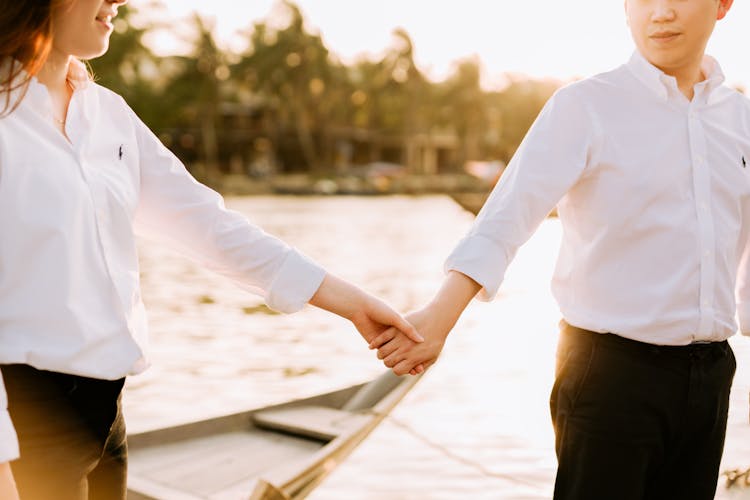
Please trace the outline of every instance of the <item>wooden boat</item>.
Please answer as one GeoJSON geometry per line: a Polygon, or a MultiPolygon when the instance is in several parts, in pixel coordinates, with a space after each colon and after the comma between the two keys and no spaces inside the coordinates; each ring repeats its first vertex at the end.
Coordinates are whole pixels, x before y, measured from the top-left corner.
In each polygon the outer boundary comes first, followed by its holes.
{"type": "Polygon", "coordinates": [[[128,500],[158,499],[179,500],[214,499],[290,500],[304,498],[340,463],[358,446],[415,384],[420,376],[397,377],[389,371],[370,382],[296,401],[197,422],[128,436],[129,447],[128,500]]]}

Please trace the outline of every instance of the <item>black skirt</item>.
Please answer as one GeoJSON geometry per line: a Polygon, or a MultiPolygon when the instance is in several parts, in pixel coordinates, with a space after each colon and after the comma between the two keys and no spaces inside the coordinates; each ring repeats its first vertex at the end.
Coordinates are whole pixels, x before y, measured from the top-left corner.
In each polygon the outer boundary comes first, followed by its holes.
{"type": "Polygon", "coordinates": [[[27,365],[0,365],[8,397],[8,409],[19,439],[21,458],[10,463],[21,498],[37,500],[56,499],[124,499],[126,492],[127,462],[127,449],[125,425],[121,410],[121,393],[125,379],[110,381],[40,370],[27,365]]]}

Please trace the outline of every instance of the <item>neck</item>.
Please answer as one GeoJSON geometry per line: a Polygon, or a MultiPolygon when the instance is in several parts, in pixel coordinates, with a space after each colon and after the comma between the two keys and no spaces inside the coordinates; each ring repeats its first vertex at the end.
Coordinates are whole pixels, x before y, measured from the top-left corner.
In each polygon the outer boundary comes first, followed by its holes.
{"type": "Polygon", "coordinates": [[[702,61],[702,57],[690,64],[682,66],[678,68],[661,68],[665,73],[675,78],[679,89],[689,100],[692,100],[694,93],[694,86],[705,79],[701,67],[702,61]]]}
{"type": "Polygon", "coordinates": [[[37,76],[38,81],[46,86],[51,90],[64,90],[67,86],[67,82],[69,71],[69,67],[71,60],[70,56],[58,52],[53,48],[47,60],[40,70],[37,76]]]}

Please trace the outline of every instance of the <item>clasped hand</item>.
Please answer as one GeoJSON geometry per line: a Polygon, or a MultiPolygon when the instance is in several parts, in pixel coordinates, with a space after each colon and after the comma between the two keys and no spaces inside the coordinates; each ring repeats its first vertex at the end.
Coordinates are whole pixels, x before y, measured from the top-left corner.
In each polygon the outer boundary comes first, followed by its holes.
{"type": "Polygon", "coordinates": [[[432,314],[429,306],[406,315],[406,319],[425,340],[421,342],[416,342],[404,333],[396,328],[389,328],[371,340],[369,345],[370,349],[377,349],[377,357],[398,376],[407,374],[416,375],[421,373],[432,365],[437,359],[442,349],[449,330],[438,321],[436,315],[432,314]]]}

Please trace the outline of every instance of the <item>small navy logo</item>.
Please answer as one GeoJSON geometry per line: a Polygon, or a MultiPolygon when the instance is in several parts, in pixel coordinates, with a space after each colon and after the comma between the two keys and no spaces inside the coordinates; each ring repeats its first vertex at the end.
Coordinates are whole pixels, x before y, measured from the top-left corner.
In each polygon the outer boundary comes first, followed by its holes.
{"type": "MultiPolygon", "coordinates": [[[[123,154],[123,146],[122,144],[119,146],[118,155],[119,160],[122,160],[123,154]]],[[[744,165],[744,157],[743,159],[743,167],[744,165]]]]}
{"type": "Polygon", "coordinates": [[[744,168],[746,168],[746,161],[744,155],[743,155],[741,159],[743,169],[744,168]]]}

